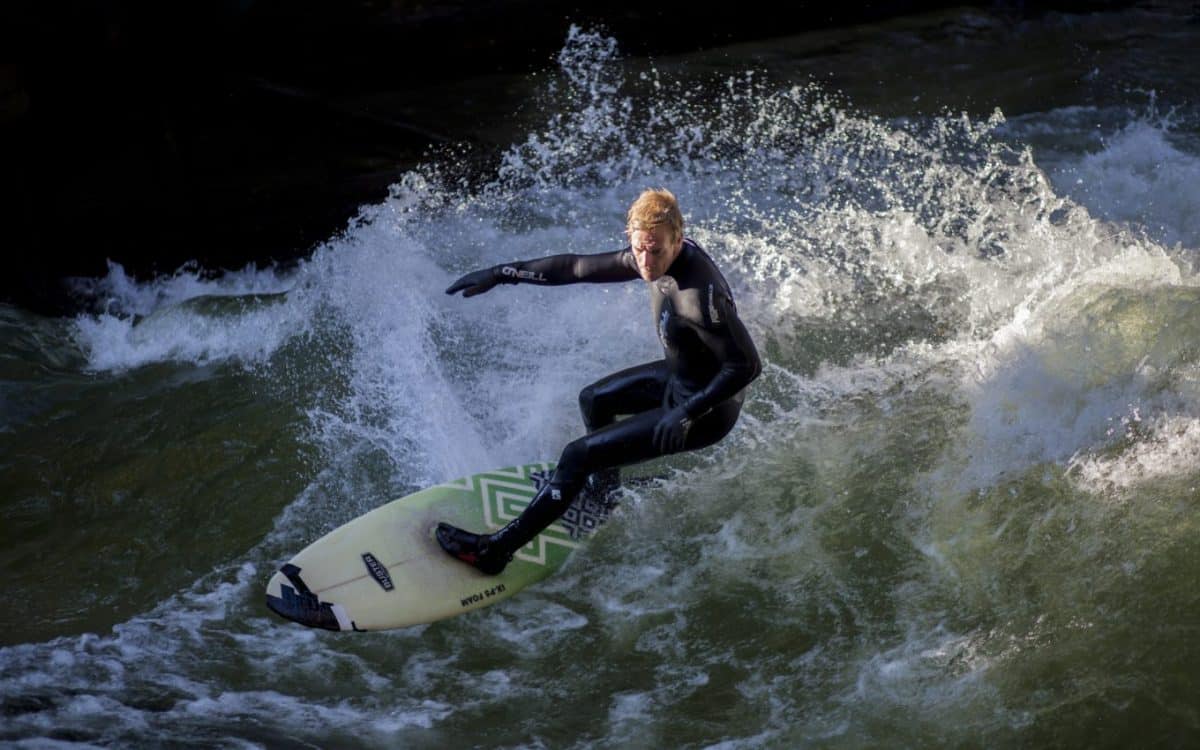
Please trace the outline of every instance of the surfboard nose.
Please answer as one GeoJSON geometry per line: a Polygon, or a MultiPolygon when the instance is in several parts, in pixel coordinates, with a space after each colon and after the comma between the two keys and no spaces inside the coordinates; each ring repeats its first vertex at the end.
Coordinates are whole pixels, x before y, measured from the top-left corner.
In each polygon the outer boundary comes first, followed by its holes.
{"type": "Polygon", "coordinates": [[[269,583],[267,588],[266,603],[269,609],[288,620],[310,627],[336,631],[355,629],[350,621],[343,608],[336,604],[321,601],[316,594],[311,591],[300,576],[301,569],[290,563],[282,566],[269,583]]]}

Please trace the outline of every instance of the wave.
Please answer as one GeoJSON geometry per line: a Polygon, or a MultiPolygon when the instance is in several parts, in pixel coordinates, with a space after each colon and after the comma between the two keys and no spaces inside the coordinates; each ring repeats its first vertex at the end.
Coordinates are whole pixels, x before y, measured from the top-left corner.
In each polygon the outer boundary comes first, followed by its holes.
{"type": "Polygon", "coordinates": [[[1193,311],[1200,293],[1189,257],[1197,229],[1180,207],[1195,194],[1190,147],[1153,122],[1115,124],[1099,148],[1090,132],[1043,158],[1037,128],[1064,135],[1058,123],[1090,113],[1058,111],[1011,122],[999,111],[983,119],[952,112],[885,120],[816,85],[781,85],[754,71],[685,84],[653,67],[628,76],[611,38],[574,28],[560,57],[561,72],[532,104],[542,121],[497,158],[495,172],[464,182],[459,164],[435,161],[412,172],[297,267],[210,276],[191,268],[152,282],[133,282],[116,266],[92,291],[98,308],[71,326],[85,372],[117,387],[171,389],[178,372],[194,370],[224,388],[258,388],[302,417],[298,439],[317,455],[264,537],[145,614],[119,623],[112,635],[65,638],[0,650],[0,691],[30,734],[52,719],[100,742],[157,736],[163,718],[227,732],[254,722],[298,741],[334,742],[365,722],[379,731],[363,742],[430,741],[427,731],[467,731],[482,716],[533,699],[563,701],[566,714],[608,713],[581,747],[658,731],[680,742],[880,744],[871,727],[902,725],[908,744],[1042,737],[1080,702],[1152,689],[1165,660],[1133,670],[1121,650],[1152,624],[1140,614],[1162,598],[1180,604],[1165,627],[1190,627],[1185,581],[1162,573],[1195,557],[1195,545],[1173,529],[1186,520],[1200,407],[1193,311]],[[715,449],[666,461],[669,478],[637,493],[581,563],[502,608],[363,645],[322,638],[258,615],[259,574],[323,531],[407,490],[489,468],[551,458],[579,430],[576,391],[608,372],[660,356],[640,286],[506,287],[467,301],[442,292],[461,272],[552,252],[601,252],[621,247],[625,205],[644,187],[664,185],[680,195],[690,233],[718,260],[767,364],[736,431],[715,449]],[[611,696],[578,691],[578,654],[595,652],[640,687],[628,690],[590,661],[611,696]],[[1053,701],[1027,686],[1053,675],[1057,658],[1080,680],[1055,683],[1053,701]],[[751,711],[712,719],[712,690],[751,711]],[[127,718],[119,735],[104,735],[95,723],[115,711],[127,718]],[[203,591],[225,591],[212,618],[203,591]],[[1149,213],[1133,197],[1162,199],[1149,213]],[[169,695],[167,711],[145,695],[169,695]]]}

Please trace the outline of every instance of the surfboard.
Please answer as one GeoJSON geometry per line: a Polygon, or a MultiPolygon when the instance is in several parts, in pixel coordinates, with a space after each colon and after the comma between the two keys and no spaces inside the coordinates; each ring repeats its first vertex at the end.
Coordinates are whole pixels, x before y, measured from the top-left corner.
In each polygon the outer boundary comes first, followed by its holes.
{"type": "Polygon", "coordinates": [[[499,576],[488,576],[444,553],[433,534],[440,520],[471,531],[495,531],[520,514],[552,472],[555,464],[546,462],[494,470],[432,487],[382,505],[319,538],[284,564],[267,584],[266,605],[281,617],[310,627],[355,632],[400,628],[439,620],[498,603],[554,573],[610,516],[612,505],[581,493],[562,517],[519,551],[499,576]]]}

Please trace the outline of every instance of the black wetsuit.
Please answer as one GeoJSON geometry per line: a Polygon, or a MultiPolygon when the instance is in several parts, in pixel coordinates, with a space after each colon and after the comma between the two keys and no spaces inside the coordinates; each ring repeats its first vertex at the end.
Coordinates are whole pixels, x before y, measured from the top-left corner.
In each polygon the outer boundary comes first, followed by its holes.
{"type": "MultiPolygon", "coordinates": [[[[701,448],[716,443],[732,429],[740,412],[746,386],[760,374],[761,364],[755,347],[738,315],[729,287],[711,259],[693,240],[684,239],[681,251],[662,277],[649,283],[653,316],[665,358],[612,374],[582,389],[579,401],[587,433],[564,448],[552,479],[517,520],[494,535],[474,535],[446,526],[439,528],[439,540],[450,553],[489,572],[498,572],[512,553],[560,516],[590,477],[670,453],[701,448]]],[[[472,276],[482,283],[466,296],[486,290],[496,283],[528,283],[544,285],[619,282],[641,279],[631,247],[616,252],[590,255],[559,255],[502,265],[472,276]]],[[[446,291],[458,291],[469,285],[463,279],[446,291]]]]}

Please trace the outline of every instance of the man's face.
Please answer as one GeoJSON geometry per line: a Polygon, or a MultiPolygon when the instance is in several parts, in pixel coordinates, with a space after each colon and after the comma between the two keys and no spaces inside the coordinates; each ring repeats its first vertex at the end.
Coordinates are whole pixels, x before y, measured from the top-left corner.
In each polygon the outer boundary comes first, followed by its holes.
{"type": "Polygon", "coordinates": [[[682,247],[682,236],[674,237],[670,228],[666,225],[659,225],[649,230],[640,229],[631,231],[629,235],[632,249],[641,277],[647,281],[654,281],[663,276],[680,252],[682,247]]]}

